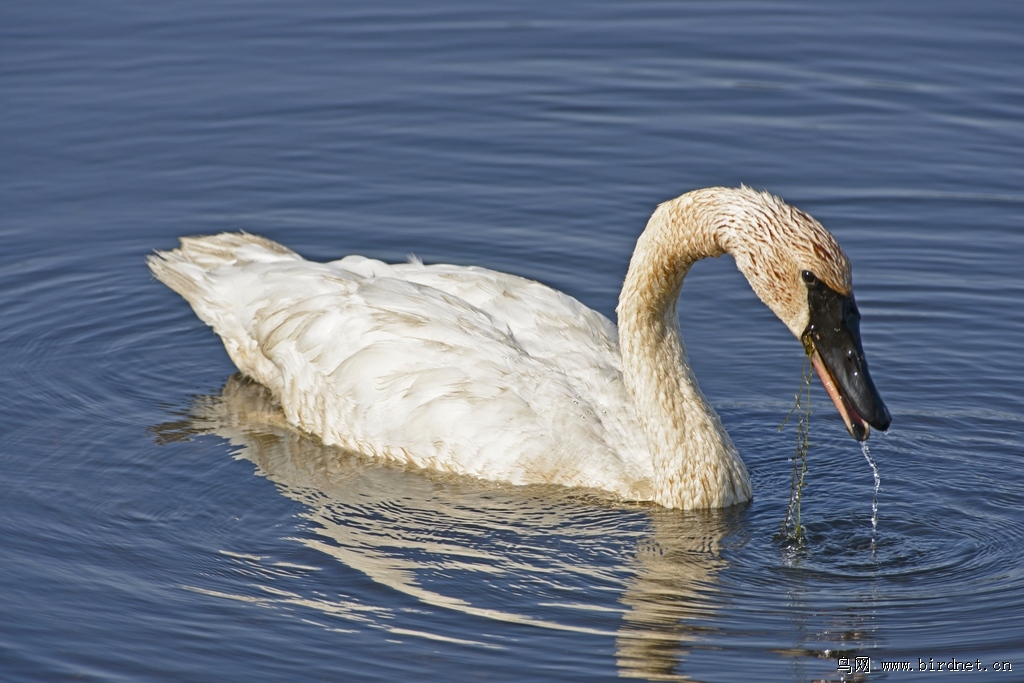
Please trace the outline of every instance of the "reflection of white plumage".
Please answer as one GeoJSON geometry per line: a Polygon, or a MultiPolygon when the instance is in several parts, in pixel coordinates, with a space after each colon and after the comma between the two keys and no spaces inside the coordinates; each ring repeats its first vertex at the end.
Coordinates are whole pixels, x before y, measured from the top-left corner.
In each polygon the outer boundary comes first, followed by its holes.
{"type": "Polygon", "coordinates": [[[733,444],[700,391],[688,367],[677,325],[676,304],[686,271],[698,259],[731,253],[761,299],[799,336],[808,321],[806,290],[800,282],[800,270],[811,269],[836,291],[849,291],[849,266],[837,243],[815,220],[769,195],[746,189],[713,188],[689,193],[658,207],[637,245],[619,301],[619,331],[609,320],[570,297],[534,281],[481,268],[413,263],[390,265],[357,256],[316,264],[269,240],[243,233],[183,239],[181,248],[149,257],[154,275],[188,300],[200,318],[216,330],[238,369],[271,389],[291,423],[333,445],[418,466],[514,483],[549,483],[605,489],[628,499],[651,500],[670,507],[714,507],[745,501],[750,497],[750,480],[733,444]]]}

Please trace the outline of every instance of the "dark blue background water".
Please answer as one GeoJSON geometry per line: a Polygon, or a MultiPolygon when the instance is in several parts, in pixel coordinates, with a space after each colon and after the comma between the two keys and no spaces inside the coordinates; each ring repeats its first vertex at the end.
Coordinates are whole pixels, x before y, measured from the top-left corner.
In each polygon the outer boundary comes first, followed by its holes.
{"type": "Polygon", "coordinates": [[[231,2],[138,3],[103,1],[0,4],[0,678],[12,681],[366,681],[840,680],[839,658],[871,657],[870,681],[915,677],[881,671],[883,661],[979,661],[993,680],[1024,680],[1024,480],[1022,430],[1024,255],[1024,6],[1000,2],[866,3],[445,3],[231,2]],[[786,509],[794,433],[776,431],[800,382],[801,350],[725,259],[697,265],[684,288],[683,327],[694,368],[752,470],[756,499],[745,508],[699,514],[611,504],[579,491],[506,487],[399,470],[328,449],[288,431],[257,388],[238,380],[215,336],[145,270],[144,256],[184,235],[245,228],[325,260],[350,253],[481,265],[539,278],[611,316],[633,242],[656,204],[695,187],[743,183],[771,190],[815,215],[836,234],[853,260],[867,356],[895,420],[889,434],[870,442],[881,476],[877,532],[871,528],[872,471],[816,388],[804,548],[773,541],[786,509]]]}

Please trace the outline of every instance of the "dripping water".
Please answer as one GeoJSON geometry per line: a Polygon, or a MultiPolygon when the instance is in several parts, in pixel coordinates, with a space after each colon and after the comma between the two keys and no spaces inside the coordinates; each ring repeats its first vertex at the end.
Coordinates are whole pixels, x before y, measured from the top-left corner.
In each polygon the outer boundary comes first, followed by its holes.
{"type": "Polygon", "coordinates": [[[877,530],[878,508],[878,494],[880,487],[880,477],[878,469],[871,455],[866,441],[861,443],[862,451],[866,459],[872,470],[874,478],[874,485],[872,503],[872,514],[871,518],[872,528],[872,550],[874,553],[875,547],[877,530]]]}
{"type": "MultiPolygon", "coordinates": [[[[811,413],[810,397],[812,372],[811,363],[812,346],[805,346],[806,353],[802,370],[802,384],[795,396],[795,405],[779,427],[780,432],[794,414],[798,414],[797,435],[797,444],[791,461],[793,465],[789,505],[780,532],[776,535],[775,539],[803,544],[804,532],[801,520],[801,500],[807,472],[807,454],[810,446],[809,435],[809,420],[811,413]]],[[[804,344],[810,344],[808,337],[804,344]]]]}

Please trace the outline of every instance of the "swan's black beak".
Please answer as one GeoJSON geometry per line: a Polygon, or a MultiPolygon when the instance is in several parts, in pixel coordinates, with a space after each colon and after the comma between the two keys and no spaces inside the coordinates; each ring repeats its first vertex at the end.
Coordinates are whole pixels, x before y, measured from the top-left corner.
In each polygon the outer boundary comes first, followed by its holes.
{"type": "Polygon", "coordinates": [[[891,424],[891,417],[870,376],[861,341],[859,327],[860,315],[852,293],[844,296],[833,290],[806,271],[803,280],[807,284],[810,319],[801,339],[822,382],[844,420],[849,433],[858,441],[865,441],[869,436],[871,427],[884,431],[891,424]]]}

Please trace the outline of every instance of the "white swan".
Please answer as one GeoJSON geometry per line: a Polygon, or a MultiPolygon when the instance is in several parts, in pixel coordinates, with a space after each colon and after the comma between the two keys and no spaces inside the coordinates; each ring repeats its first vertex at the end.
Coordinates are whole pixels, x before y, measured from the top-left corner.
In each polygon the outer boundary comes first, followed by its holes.
{"type": "Polygon", "coordinates": [[[813,218],[770,195],[744,187],[699,189],[658,206],[638,241],[618,303],[619,327],[574,299],[534,281],[481,268],[411,263],[392,265],[354,255],[329,263],[311,263],[275,242],[243,233],[181,239],[181,248],[149,256],[151,272],[189,302],[199,317],[219,334],[231,359],[242,372],[270,388],[291,423],[330,444],[412,465],[518,484],[547,483],[604,489],[630,500],[649,500],[675,508],[721,507],[749,500],[752,491],[747,471],[719,418],[703,396],[687,364],[675,309],[684,277],[695,260],[730,253],[756,293],[810,350],[816,369],[855,439],[867,439],[870,424],[884,430],[891,421],[864,364],[848,260],[832,236],[813,218]]]}

